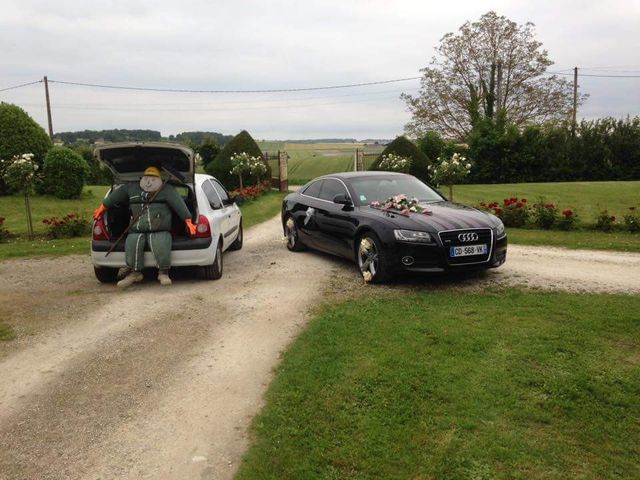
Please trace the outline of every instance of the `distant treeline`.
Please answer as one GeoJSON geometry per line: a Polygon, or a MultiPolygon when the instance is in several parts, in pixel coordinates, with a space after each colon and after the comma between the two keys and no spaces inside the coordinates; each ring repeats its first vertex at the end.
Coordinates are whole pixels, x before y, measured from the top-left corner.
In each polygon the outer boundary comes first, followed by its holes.
{"type": "Polygon", "coordinates": [[[109,129],[107,130],[87,130],[71,132],[59,132],[54,135],[54,139],[61,141],[67,145],[83,142],[93,144],[97,141],[114,142],[123,142],[130,141],[134,142],[167,141],[191,145],[201,145],[207,137],[215,140],[218,145],[222,146],[229,142],[233,137],[232,135],[226,135],[216,132],[184,132],[166,137],[162,137],[161,132],[153,130],[133,129],[109,129]]]}

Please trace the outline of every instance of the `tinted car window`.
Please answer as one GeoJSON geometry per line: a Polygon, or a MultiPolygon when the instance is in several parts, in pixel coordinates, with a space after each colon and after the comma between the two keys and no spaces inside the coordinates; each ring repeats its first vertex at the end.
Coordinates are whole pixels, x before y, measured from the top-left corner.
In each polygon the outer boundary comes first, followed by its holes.
{"type": "Polygon", "coordinates": [[[335,196],[339,194],[348,194],[348,193],[344,186],[340,181],[333,179],[325,179],[321,190],[319,198],[330,201],[332,202],[335,196]]]}
{"type": "Polygon", "coordinates": [[[307,187],[302,193],[305,195],[318,198],[319,196],[322,183],[322,179],[314,182],[307,187]]]}
{"type": "Polygon", "coordinates": [[[212,183],[215,189],[223,203],[223,204],[230,199],[226,191],[222,185],[216,181],[212,181],[212,183]]]}
{"type": "Polygon", "coordinates": [[[212,208],[216,209],[223,208],[219,197],[210,181],[205,181],[202,186],[203,191],[205,194],[212,208]]]}

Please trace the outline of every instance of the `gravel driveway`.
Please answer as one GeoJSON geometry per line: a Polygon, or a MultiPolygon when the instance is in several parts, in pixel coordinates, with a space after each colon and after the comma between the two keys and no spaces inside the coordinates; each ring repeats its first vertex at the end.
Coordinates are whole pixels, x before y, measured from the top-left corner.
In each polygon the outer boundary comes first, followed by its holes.
{"type": "MultiPolygon", "coordinates": [[[[319,301],[337,279],[357,286],[360,280],[351,264],[319,254],[287,252],[281,240],[279,221],[277,217],[246,232],[244,250],[225,254],[225,275],[220,281],[210,282],[192,278],[188,271],[176,276],[173,287],[160,287],[153,278],[124,292],[97,282],[92,275],[88,255],[0,262],[0,301],[11,324],[18,325],[18,339],[0,344],[0,479],[231,478],[246,447],[249,421],[261,408],[263,396],[280,355],[305,324],[307,308],[319,301]]],[[[515,284],[580,291],[640,293],[640,255],[515,246],[510,246],[508,264],[481,277],[478,282],[515,284]]]]}

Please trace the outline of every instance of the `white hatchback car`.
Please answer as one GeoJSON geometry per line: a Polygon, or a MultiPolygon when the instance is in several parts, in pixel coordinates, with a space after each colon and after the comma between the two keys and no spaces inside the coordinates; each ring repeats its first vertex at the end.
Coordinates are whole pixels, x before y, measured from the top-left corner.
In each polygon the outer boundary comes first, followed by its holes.
{"type": "MultiPolygon", "coordinates": [[[[195,174],[195,156],[192,150],[182,145],[163,143],[116,143],[96,148],[97,159],[110,169],[114,177],[113,189],[127,182],[138,182],[147,166],[161,166],[182,176],[184,181],[169,180],[183,198],[192,214],[192,220],[196,227],[196,235],[189,236],[184,222],[174,215],[172,222],[172,248],[171,259],[172,267],[201,266],[205,278],[214,280],[221,277],[223,272],[223,252],[228,249],[237,250],[242,249],[243,238],[242,219],[240,210],[221,183],[209,175],[195,174]]],[[[91,255],[96,277],[101,282],[116,282],[119,269],[126,266],[124,253],[125,235],[117,244],[111,253],[107,254],[117,240],[130,224],[131,214],[127,203],[110,209],[93,224],[91,255]]],[[[144,267],[156,267],[156,261],[148,247],[144,255],[144,267]]]]}

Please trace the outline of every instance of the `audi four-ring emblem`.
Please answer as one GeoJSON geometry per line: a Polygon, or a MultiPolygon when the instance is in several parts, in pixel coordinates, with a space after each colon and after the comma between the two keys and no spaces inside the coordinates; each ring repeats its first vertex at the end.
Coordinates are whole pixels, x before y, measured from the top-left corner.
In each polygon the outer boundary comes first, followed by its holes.
{"type": "Polygon", "coordinates": [[[477,241],[479,237],[478,238],[478,234],[474,232],[469,232],[471,233],[462,233],[458,235],[458,240],[462,242],[464,242],[477,241]]]}

